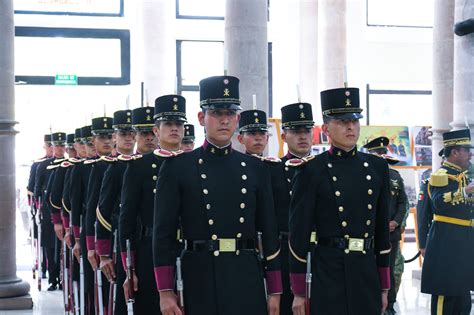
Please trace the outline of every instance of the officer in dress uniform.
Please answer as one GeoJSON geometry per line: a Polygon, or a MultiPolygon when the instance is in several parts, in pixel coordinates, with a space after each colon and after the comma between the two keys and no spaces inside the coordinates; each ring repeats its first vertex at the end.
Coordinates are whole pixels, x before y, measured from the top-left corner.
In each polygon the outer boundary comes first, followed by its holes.
{"type": "MultiPolygon", "coordinates": [[[[115,161],[109,165],[104,175],[102,184],[97,212],[97,220],[96,225],[97,241],[96,250],[100,257],[100,268],[109,281],[115,281],[116,285],[122,286],[126,278],[126,275],[122,265],[121,255],[117,254],[114,262],[112,253],[120,253],[119,244],[114,244],[115,234],[118,238],[118,218],[120,211],[120,204],[123,174],[124,174],[127,164],[140,156],[131,154],[127,151],[130,154],[120,154],[115,161]]],[[[153,133],[153,128],[154,124],[152,107],[141,107],[132,110],[132,127],[136,134],[137,150],[141,154],[145,154],[150,152],[157,147],[156,137],[153,133]]],[[[115,310],[114,314],[127,314],[124,292],[122,288],[118,287],[116,291],[115,304],[115,310]]]]}
{"type": "Polygon", "coordinates": [[[185,131],[184,136],[182,140],[181,146],[181,150],[185,151],[183,152],[188,152],[193,150],[194,149],[195,141],[195,134],[194,125],[190,124],[186,124],[184,125],[185,131]]]}
{"type": "Polygon", "coordinates": [[[204,145],[194,151],[167,159],[163,162],[156,187],[153,233],[153,252],[156,282],[159,291],[162,314],[182,314],[174,289],[175,262],[179,252],[176,240],[176,230],[180,227],[185,246],[182,256],[182,275],[184,283],[184,307],[186,314],[227,314],[267,314],[277,314],[282,290],[279,254],[279,244],[268,170],[260,160],[231,149],[231,138],[237,127],[239,116],[237,112],[240,108],[238,78],[230,76],[217,76],[200,80],[200,102],[202,110],[198,115],[199,121],[206,131],[206,139],[204,145]],[[257,230],[262,232],[264,261],[266,272],[268,299],[265,293],[262,271],[255,248],[257,247],[257,230]]]}
{"type": "Polygon", "coordinates": [[[266,113],[263,111],[255,109],[251,109],[253,110],[242,111],[240,115],[239,126],[239,131],[238,140],[245,148],[245,153],[250,155],[255,154],[259,156],[263,156],[264,151],[268,143],[268,129],[266,113]]]}
{"type": "MultiPolygon", "coordinates": [[[[390,184],[390,197],[389,201],[390,217],[389,227],[390,231],[391,252],[390,259],[390,276],[392,285],[388,294],[388,305],[385,314],[388,315],[393,315],[397,312],[394,309],[394,305],[397,295],[395,283],[395,274],[394,269],[401,238],[401,226],[406,215],[408,209],[407,205],[408,201],[404,186],[404,182],[399,172],[393,168],[389,168],[390,184]]],[[[389,165],[396,165],[399,161],[387,155],[387,147],[389,143],[389,139],[386,137],[377,137],[363,146],[370,153],[378,155],[385,159],[389,165]]]]}
{"type": "MultiPolygon", "coordinates": [[[[179,95],[165,95],[155,99],[155,108],[153,117],[155,121],[154,131],[160,142],[160,148],[136,158],[134,161],[129,162],[123,177],[121,201],[122,206],[119,219],[119,235],[123,265],[126,270],[126,242],[130,240],[133,268],[133,283],[135,303],[133,308],[137,314],[160,314],[158,294],[153,275],[152,249],[153,203],[158,172],[162,163],[167,158],[183,152],[179,151],[184,133],[184,125],[186,121],[185,98],[179,95]]],[[[125,295],[128,301],[129,284],[127,280],[124,285],[125,295]]],[[[175,228],[174,237],[175,243],[177,232],[175,228]]]]}
{"type": "Polygon", "coordinates": [[[81,127],[81,140],[85,145],[86,159],[78,163],[72,168],[70,182],[71,222],[74,238],[74,245],[73,252],[79,263],[79,259],[81,254],[84,262],[84,291],[85,299],[84,303],[86,310],[81,310],[81,314],[95,314],[94,301],[94,274],[91,266],[87,261],[87,249],[85,228],[86,216],[86,202],[88,183],[93,163],[95,162],[97,155],[93,142],[92,129],[92,125],[81,127]]]}
{"type": "MultiPolygon", "coordinates": [[[[432,173],[432,169],[428,169],[422,173],[420,187],[420,191],[418,197],[416,209],[417,221],[418,242],[421,254],[424,258],[425,255],[426,245],[428,235],[433,219],[433,207],[429,197],[428,189],[429,179],[432,173]]],[[[445,159],[444,152],[444,147],[439,151],[438,155],[442,158],[443,163],[445,159]]]]}
{"type": "Polygon", "coordinates": [[[312,276],[310,308],[311,314],[325,315],[329,314],[380,315],[387,307],[387,295],[390,285],[389,255],[390,251],[389,228],[389,172],[387,162],[383,159],[374,155],[358,152],[356,145],[360,130],[359,120],[362,116],[359,104],[359,90],[355,88],[340,88],[321,92],[321,103],[324,123],[322,129],[332,141],[331,149],[319,155],[289,165],[300,164],[298,172],[295,176],[289,217],[290,278],[292,290],[295,296],[293,304],[294,315],[305,314],[305,283],[307,256],[310,246],[310,238],[311,230],[315,225],[319,240],[311,253],[311,264],[312,276]]]}
{"type": "Polygon", "coordinates": [[[51,136],[53,147],[53,157],[41,163],[38,167],[36,177],[35,195],[38,194],[42,201],[41,214],[42,244],[45,248],[46,252],[48,271],[48,281],[50,285],[48,291],[56,290],[60,284],[60,280],[59,276],[60,266],[59,259],[60,245],[55,234],[52,220],[53,206],[50,197],[52,185],[55,177],[55,171],[64,160],[66,134],[62,132],[55,132],[51,136]]]}
{"type": "Polygon", "coordinates": [[[470,290],[474,290],[474,269],[472,268],[474,260],[474,232],[472,198],[474,191],[474,185],[466,176],[466,172],[470,165],[472,147],[469,129],[448,132],[443,134],[444,152],[446,159],[438,170],[431,175],[427,189],[431,200],[433,213],[433,222],[430,227],[426,244],[425,257],[422,270],[421,292],[432,294],[431,307],[431,314],[441,315],[450,314],[470,314],[471,306],[470,290]]]}
{"type": "MultiPolygon", "coordinates": [[[[33,235],[30,236],[33,242],[34,239],[38,240],[38,229],[36,221],[36,216],[38,208],[37,203],[34,196],[35,183],[36,171],[39,164],[47,159],[52,157],[53,151],[51,141],[51,134],[45,134],[44,137],[43,149],[45,150],[45,154],[42,158],[35,160],[31,166],[27,187],[28,203],[31,209],[31,224],[33,224],[33,235]]],[[[41,276],[42,278],[46,278],[46,256],[44,253],[42,256],[42,262],[38,262],[41,266],[42,275],[41,276]]],[[[40,246],[40,243],[35,246],[40,246]]]]}

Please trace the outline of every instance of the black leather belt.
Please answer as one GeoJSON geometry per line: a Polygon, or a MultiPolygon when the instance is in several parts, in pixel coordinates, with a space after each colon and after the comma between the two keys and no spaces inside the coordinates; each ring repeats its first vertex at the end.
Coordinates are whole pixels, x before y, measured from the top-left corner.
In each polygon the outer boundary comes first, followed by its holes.
{"type": "Polygon", "coordinates": [[[243,240],[241,239],[219,239],[215,240],[185,240],[185,250],[192,251],[208,251],[212,252],[216,251],[223,252],[234,252],[238,250],[251,249],[255,249],[255,241],[252,239],[243,240]]]}
{"type": "Polygon", "coordinates": [[[368,238],[348,238],[326,237],[322,237],[317,239],[317,244],[320,246],[337,248],[342,249],[346,251],[357,251],[362,252],[374,248],[374,237],[368,238]]]}

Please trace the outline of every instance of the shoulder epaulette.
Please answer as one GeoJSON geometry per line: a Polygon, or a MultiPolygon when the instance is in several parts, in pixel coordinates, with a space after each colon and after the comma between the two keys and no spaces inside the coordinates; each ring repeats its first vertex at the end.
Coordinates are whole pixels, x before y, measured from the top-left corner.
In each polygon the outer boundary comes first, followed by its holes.
{"type": "Polygon", "coordinates": [[[96,162],[98,160],[94,159],[88,159],[83,162],[86,166],[87,165],[92,164],[96,162]]]}
{"type": "Polygon", "coordinates": [[[266,157],[255,154],[252,154],[252,156],[257,158],[264,162],[274,163],[278,163],[281,162],[281,159],[274,157],[269,157],[271,156],[266,157]]]}
{"type": "Polygon", "coordinates": [[[448,177],[447,170],[440,168],[442,169],[439,169],[431,175],[429,180],[429,184],[434,187],[443,187],[448,185],[448,177]]]}
{"type": "Polygon", "coordinates": [[[134,156],[130,155],[122,154],[118,156],[117,159],[121,161],[129,161],[134,160],[134,156]]]}
{"type": "Polygon", "coordinates": [[[75,164],[68,162],[70,161],[65,161],[60,164],[60,166],[64,168],[66,168],[72,165],[73,165],[75,164]]]}
{"type": "Polygon", "coordinates": [[[49,165],[45,168],[48,170],[54,169],[60,166],[60,164],[52,164],[50,165],[49,165]]]}
{"type": "Polygon", "coordinates": [[[57,164],[55,163],[59,164],[67,159],[63,158],[58,158],[60,159],[56,159],[52,162],[54,163],[57,164]]]}
{"type": "Polygon", "coordinates": [[[301,158],[296,158],[290,159],[285,162],[285,165],[291,167],[298,167],[304,164],[305,164],[315,158],[315,157],[316,156],[313,155],[309,156],[301,158]]]}
{"type": "Polygon", "coordinates": [[[111,163],[116,161],[116,158],[108,156],[101,156],[99,159],[99,160],[111,163]]]}
{"type": "Polygon", "coordinates": [[[175,151],[170,151],[163,149],[157,149],[152,152],[155,154],[155,155],[163,158],[167,158],[180,155],[181,154],[185,152],[181,150],[175,151]]]}
{"type": "Polygon", "coordinates": [[[83,159],[71,158],[70,158],[67,160],[71,163],[75,164],[79,163],[83,161],[83,159]]]}

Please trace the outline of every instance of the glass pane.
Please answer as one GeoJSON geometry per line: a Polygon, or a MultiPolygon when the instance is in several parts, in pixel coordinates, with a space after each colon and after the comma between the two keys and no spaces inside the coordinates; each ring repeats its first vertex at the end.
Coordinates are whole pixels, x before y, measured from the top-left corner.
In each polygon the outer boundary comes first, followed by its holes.
{"type": "Polygon", "coordinates": [[[225,0],[179,0],[179,10],[178,15],[191,16],[220,17],[224,17],[225,13],[225,0]]]}
{"type": "Polygon", "coordinates": [[[121,44],[119,39],[66,38],[56,37],[26,37],[20,36],[15,38],[15,75],[42,76],[51,76],[67,74],[82,77],[121,77],[121,44]]]}
{"type": "Polygon", "coordinates": [[[191,91],[182,91],[182,96],[186,98],[186,116],[189,123],[194,125],[195,129],[196,141],[195,140],[196,147],[202,145],[204,140],[204,129],[200,125],[198,119],[198,112],[200,112],[199,99],[199,92],[191,91]]]}
{"type": "Polygon", "coordinates": [[[369,25],[379,25],[406,26],[429,27],[433,26],[433,6],[434,8],[433,0],[367,0],[367,17],[369,25]]]}
{"type": "Polygon", "coordinates": [[[432,122],[432,95],[412,95],[390,94],[370,94],[370,124],[373,125],[398,126],[429,126],[432,122]]]}
{"type": "Polygon", "coordinates": [[[59,1],[20,0],[14,0],[14,10],[20,11],[49,12],[47,13],[56,12],[67,13],[98,14],[120,14],[121,0],[89,0],[59,1]]]}
{"type": "Polygon", "coordinates": [[[222,75],[224,66],[223,63],[224,56],[223,55],[223,42],[191,41],[183,41],[181,47],[182,81],[182,85],[198,85],[200,80],[209,76],[222,75]]]}

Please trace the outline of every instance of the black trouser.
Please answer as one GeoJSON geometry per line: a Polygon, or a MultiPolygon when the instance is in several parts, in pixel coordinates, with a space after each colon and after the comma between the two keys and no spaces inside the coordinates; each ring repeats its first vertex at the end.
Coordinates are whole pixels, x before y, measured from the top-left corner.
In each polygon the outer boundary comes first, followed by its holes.
{"type": "Polygon", "coordinates": [[[161,314],[159,300],[159,293],[158,293],[154,276],[154,271],[152,255],[152,238],[144,236],[140,239],[137,245],[137,251],[136,272],[138,279],[138,290],[135,294],[135,301],[134,306],[135,314],[150,314],[157,315],[161,314]]]}
{"type": "Polygon", "coordinates": [[[431,315],[469,315],[471,310],[471,298],[470,291],[467,291],[466,293],[460,296],[452,296],[432,295],[431,302],[431,315]]]}
{"type": "Polygon", "coordinates": [[[390,281],[391,285],[390,289],[388,293],[388,309],[393,309],[393,306],[396,301],[397,292],[396,291],[395,278],[394,269],[400,242],[399,240],[395,241],[391,241],[390,262],[390,281]]]}
{"type": "Polygon", "coordinates": [[[60,246],[60,241],[56,238],[54,242],[56,246],[52,247],[46,247],[47,264],[48,272],[48,283],[56,285],[60,283],[60,250],[61,244],[60,246]]]}

